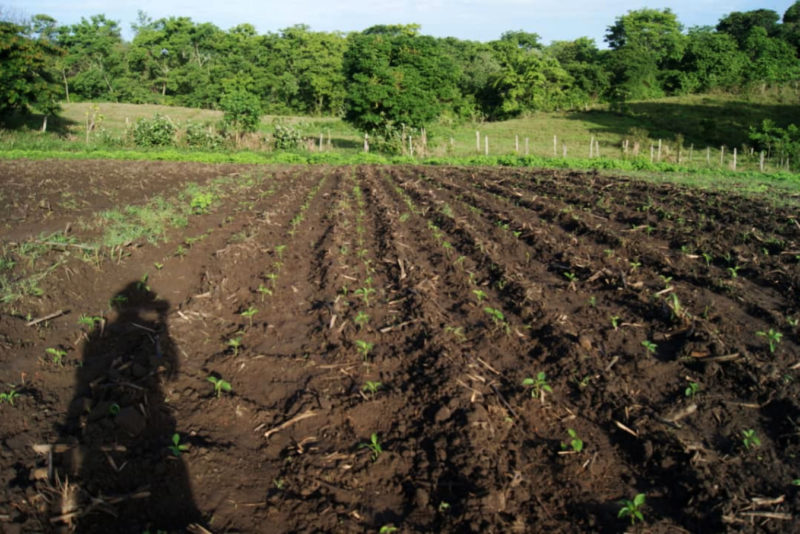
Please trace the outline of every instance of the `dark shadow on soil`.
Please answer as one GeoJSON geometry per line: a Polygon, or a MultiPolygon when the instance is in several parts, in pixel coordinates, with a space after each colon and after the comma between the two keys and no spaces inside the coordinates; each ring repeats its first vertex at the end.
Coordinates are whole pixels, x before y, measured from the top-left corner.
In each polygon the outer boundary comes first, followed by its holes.
{"type": "Polygon", "coordinates": [[[777,126],[785,128],[790,123],[798,121],[797,107],[792,105],[770,105],[744,101],[719,103],[719,100],[709,99],[708,105],[655,102],[626,103],[624,112],[609,112],[601,111],[575,112],[566,116],[571,119],[592,122],[598,126],[590,130],[595,133],[611,133],[619,135],[626,135],[632,125],[646,129],[652,138],[661,138],[668,142],[674,142],[676,134],[682,134],[685,138],[683,142],[686,148],[693,143],[696,149],[708,147],[718,148],[722,145],[732,147],[750,143],[748,136],[750,126],[760,128],[763,119],[772,119],[777,126]]]}
{"type": "MultiPolygon", "coordinates": [[[[0,115],[0,127],[12,130],[23,130],[40,131],[45,117],[41,114],[31,113],[22,113],[16,112],[0,115]]],[[[57,115],[50,115],[47,120],[47,132],[52,132],[62,136],[67,135],[72,127],[76,126],[76,122],[57,115]]]]}
{"type": "MultiPolygon", "coordinates": [[[[148,529],[152,531],[183,529],[202,518],[194,503],[184,461],[169,449],[176,430],[175,416],[164,395],[163,386],[178,370],[177,349],[170,338],[166,320],[170,303],[157,297],[143,282],[131,282],[110,299],[115,311],[109,324],[96,323],[88,335],[82,362],[77,371],[75,392],[64,427],[60,429],[62,441],[76,445],[66,459],[64,472],[78,489],[77,498],[82,512],[77,523],[78,531],[87,533],[128,532],[139,534],[148,529]]],[[[187,436],[180,436],[180,444],[187,443],[187,436]]]]}

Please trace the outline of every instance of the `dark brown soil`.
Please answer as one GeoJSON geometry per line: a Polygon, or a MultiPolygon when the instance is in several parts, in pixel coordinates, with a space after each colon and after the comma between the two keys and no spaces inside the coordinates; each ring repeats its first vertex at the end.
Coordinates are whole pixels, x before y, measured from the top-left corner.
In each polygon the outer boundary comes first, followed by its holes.
{"type": "Polygon", "coordinates": [[[214,532],[377,532],[391,526],[410,532],[800,532],[800,225],[798,213],[757,198],[589,174],[469,168],[373,167],[256,167],[161,163],[0,161],[0,242],[6,282],[41,271],[40,294],[0,305],[0,392],[17,391],[14,403],[0,402],[0,527],[9,532],[199,532],[199,526],[214,532]],[[189,182],[203,184],[218,176],[236,177],[209,213],[192,216],[187,228],[169,230],[156,245],[140,239],[90,261],[68,246],[55,246],[33,262],[24,245],[65,227],[78,244],[95,241],[103,229],[90,224],[96,211],[145,203],[156,194],[170,200],[189,182]],[[618,517],[622,500],[645,494],[642,523],[618,517]],[[524,381],[543,373],[549,388],[537,397],[524,381]],[[210,376],[230,382],[231,391],[215,396],[210,376]],[[77,321],[82,315],[102,318],[93,329],[77,321]],[[27,323],[56,311],[65,313],[34,325],[27,323]],[[47,348],[66,351],[58,365],[47,348]],[[185,451],[171,451],[175,433],[185,451]],[[374,435],[383,452],[367,447],[374,435]]]}

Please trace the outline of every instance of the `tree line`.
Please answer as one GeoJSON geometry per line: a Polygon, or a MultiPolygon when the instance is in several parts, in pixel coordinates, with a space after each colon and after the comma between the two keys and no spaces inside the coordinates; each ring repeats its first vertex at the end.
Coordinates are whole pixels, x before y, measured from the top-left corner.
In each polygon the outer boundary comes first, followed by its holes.
{"type": "Polygon", "coordinates": [[[49,15],[37,15],[22,23],[0,22],[0,115],[16,110],[34,110],[45,115],[55,112],[59,101],[90,100],[135,103],[155,103],[219,109],[232,100],[245,100],[260,113],[341,116],[366,132],[386,137],[408,128],[420,128],[434,120],[494,120],[510,118],[528,111],[578,109],[600,102],[623,106],[626,101],[716,90],[733,91],[800,80],[800,0],[783,14],[767,9],[729,13],[714,26],[685,29],[671,10],[641,9],[621,14],[607,30],[603,50],[589,37],[543,44],[535,32],[509,31],[490,43],[421,35],[418,25],[375,26],[357,33],[317,32],[302,24],[260,36],[249,23],[226,30],[185,17],[172,17],[153,20],[140,11],[130,42],[123,40],[119,23],[97,14],[72,25],[61,25],[49,15]]]}

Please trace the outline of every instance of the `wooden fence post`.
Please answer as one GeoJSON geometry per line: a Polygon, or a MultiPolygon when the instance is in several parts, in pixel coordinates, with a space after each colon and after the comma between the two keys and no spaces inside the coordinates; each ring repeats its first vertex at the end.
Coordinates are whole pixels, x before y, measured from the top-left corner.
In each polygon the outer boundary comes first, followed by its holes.
{"type": "Polygon", "coordinates": [[[735,171],[736,171],[737,163],[737,149],[738,148],[734,147],[733,155],[732,170],[735,171]]]}
{"type": "Polygon", "coordinates": [[[661,160],[662,141],[659,137],[658,141],[658,145],[657,160],[659,163],[661,160]]]}
{"type": "Polygon", "coordinates": [[[488,156],[489,154],[489,138],[487,134],[485,137],[484,135],[484,147],[485,155],[488,156]]]}
{"type": "Polygon", "coordinates": [[[519,138],[518,134],[515,134],[515,151],[518,155],[519,153],[519,138]]]}
{"type": "Polygon", "coordinates": [[[590,143],[589,152],[589,156],[590,160],[593,156],[594,142],[594,136],[591,136],[590,143]]]}
{"type": "Polygon", "coordinates": [[[650,162],[653,163],[654,161],[654,146],[651,142],[650,151],[650,162]]]}
{"type": "Polygon", "coordinates": [[[764,159],[765,155],[763,149],[760,153],[760,159],[759,166],[760,172],[764,172],[764,159]]]}
{"type": "Polygon", "coordinates": [[[554,157],[557,157],[557,137],[554,133],[553,140],[553,149],[554,157]]]}
{"type": "Polygon", "coordinates": [[[480,153],[480,135],[479,131],[476,130],[476,152],[480,153]]]}
{"type": "Polygon", "coordinates": [[[369,152],[368,134],[365,133],[364,136],[364,152],[369,152]]]}
{"type": "Polygon", "coordinates": [[[724,153],[725,147],[723,144],[720,149],[720,166],[723,166],[724,164],[724,153]]]}

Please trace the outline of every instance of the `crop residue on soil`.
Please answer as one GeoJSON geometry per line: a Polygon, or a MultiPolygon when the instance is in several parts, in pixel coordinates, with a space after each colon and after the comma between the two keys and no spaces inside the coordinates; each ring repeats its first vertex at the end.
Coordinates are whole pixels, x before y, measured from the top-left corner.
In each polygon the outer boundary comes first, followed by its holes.
{"type": "Polygon", "coordinates": [[[642,530],[650,532],[790,532],[800,530],[800,226],[798,214],[760,199],[588,174],[514,170],[411,167],[259,167],[161,163],[0,161],[0,288],[28,288],[0,306],[0,499],[0,526],[10,532],[132,532],[154,531],[271,532],[411,532],[619,532],[631,527],[620,502],[644,493],[642,530]],[[181,192],[189,181],[201,186],[225,176],[209,205],[150,239],[139,238],[96,253],[92,247],[104,236],[99,211],[144,205],[160,195],[165,202],[190,203],[181,192]]]}

